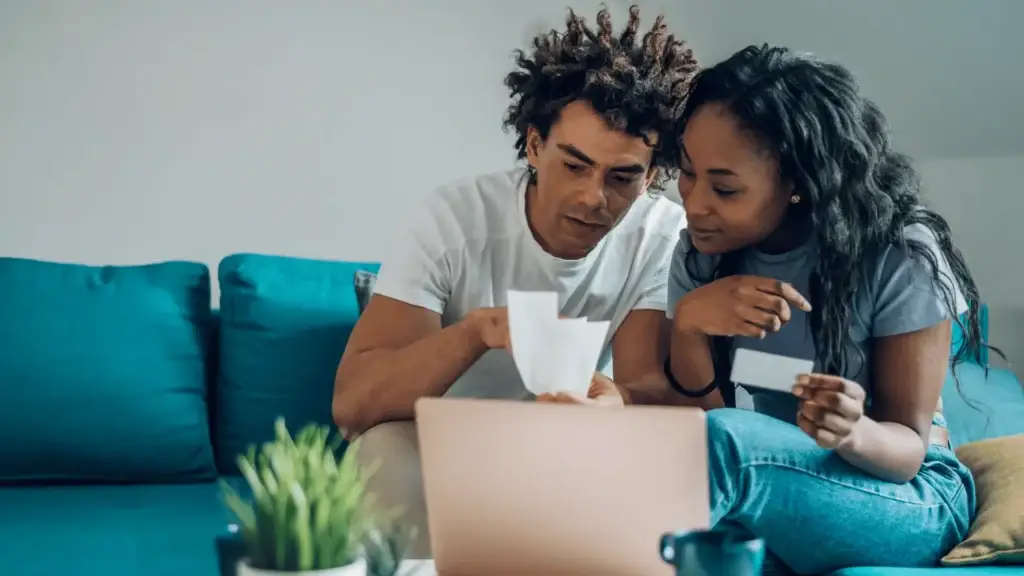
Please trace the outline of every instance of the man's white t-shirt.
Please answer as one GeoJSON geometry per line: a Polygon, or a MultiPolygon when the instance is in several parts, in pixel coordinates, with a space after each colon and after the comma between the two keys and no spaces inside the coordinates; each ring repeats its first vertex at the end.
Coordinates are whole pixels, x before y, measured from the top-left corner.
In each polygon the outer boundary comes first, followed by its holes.
{"type": "MultiPolygon", "coordinates": [[[[546,253],[534,237],[527,223],[525,198],[528,180],[523,168],[459,181],[438,189],[413,211],[413,219],[397,238],[391,255],[384,259],[373,292],[440,313],[443,327],[456,323],[474,309],[506,306],[508,290],[558,292],[561,316],[612,322],[598,369],[611,374],[611,338],[630,310],[665,310],[669,275],[674,246],[685,223],[681,207],[665,198],[644,193],[621,220],[583,260],[563,260],[546,253]]],[[[529,398],[509,352],[494,349],[486,354],[449,389],[448,396],[513,399],[529,398]]]]}

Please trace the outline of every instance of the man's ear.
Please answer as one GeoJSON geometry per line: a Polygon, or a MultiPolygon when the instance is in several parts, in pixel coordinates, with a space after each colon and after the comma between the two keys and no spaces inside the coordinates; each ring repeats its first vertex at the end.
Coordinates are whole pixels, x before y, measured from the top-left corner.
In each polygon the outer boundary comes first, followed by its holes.
{"type": "Polygon", "coordinates": [[[526,136],[526,150],[527,160],[530,166],[537,170],[539,162],[539,156],[544,145],[544,141],[539,132],[533,127],[529,127],[526,136]]]}
{"type": "Polygon", "coordinates": [[[658,176],[661,170],[657,167],[652,165],[648,170],[644,179],[643,187],[645,191],[649,189],[652,184],[658,176]]]}

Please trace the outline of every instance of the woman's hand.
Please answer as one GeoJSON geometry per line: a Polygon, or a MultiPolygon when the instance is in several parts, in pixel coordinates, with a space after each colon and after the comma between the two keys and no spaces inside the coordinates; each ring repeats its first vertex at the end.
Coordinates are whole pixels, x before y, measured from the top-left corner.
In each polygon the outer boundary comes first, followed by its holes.
{"type": "Polygon", "coordinates": [[[676,328],[685,331],[692,331],[711,336],[745,336],[763,338],[770,332],[776,332],[791,319],[791,305],[806,312],[811,310],[810,302],[790,284],[771,278],[747,275],[737,275],[719,279],[694,290],[679,300],[674,315],[676,328]]]}
{"type": "Polygon", "coordinates": [[[797,425],[821,447],[827,449],[835,449],[851,438],[857,424],[864,414],[864,404],[866,396],[864,389],[857,383],[840,377],[820,374],[806,374],[799,377],[792,393],[802,400],[797,417],[797,425]]]}
{"type": "Polygon", "coordinates": [[[583,404],[601,406],[620,407],[628,403],[628,392],[600,372],[595,372],[591,385],[585,398],[566,393],[542,394],[535,399],[539,402],[550,403],[583,404]]]}

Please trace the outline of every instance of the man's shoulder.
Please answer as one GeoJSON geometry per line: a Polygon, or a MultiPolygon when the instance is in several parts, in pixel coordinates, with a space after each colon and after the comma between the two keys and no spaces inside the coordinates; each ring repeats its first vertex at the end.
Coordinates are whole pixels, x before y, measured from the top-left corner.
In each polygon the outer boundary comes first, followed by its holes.
{"type": "Polygon", "coordinates": [[[515,217],[518,205],[517,196],[524,174],[523,169],[489,173],[451,181],[436,188],[423,199],[417,218],[427,217],[433,220],[433,225],[446,230],[449,235],[454,232],[466,240],[510,234],[515,228],[515,217]]]}
{"type": "Polygon", "coordinates": [[[467,208],[478,208],[485,207],[498,203],[515,202],[517,193],[525,173],[522,169],[515,169],[488,173],[458,179],[447,182],[436,188],[430,196],[432,200],[437,200],[443,205],[457,211],[463,211],[467,208]]]}
{"type": "Polygon", "coordinates": [[[685,226],[685,216],[681,206],[662,195],[648,195],[638,200],[621,224],[620,237],[629,244],[641,243],[649,246],[662,245],[662,249],[670,250],[675,244],[685,226]]]}
{"type": "Polygon", "coordinates": [[[679,237],[680,232],[684,229],[686,224],[684,211],[679,204],[662,195],[653,196],[648,213],[648,228],[653,232],[667,237],[674,241],[679,237]]]}

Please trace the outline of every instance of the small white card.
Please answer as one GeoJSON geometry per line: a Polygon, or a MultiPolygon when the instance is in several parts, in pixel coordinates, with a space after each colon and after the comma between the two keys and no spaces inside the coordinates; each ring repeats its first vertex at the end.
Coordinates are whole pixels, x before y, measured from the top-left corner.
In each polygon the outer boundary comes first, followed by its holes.
{"type": "Polygon", "coordinates": [[[787,393],[791,393],[798,375],[812,373],[814,365],[813,361],[772,354],[743,348],[738,348],[735,353],[730,380],[738,384],[787,393]]]}

